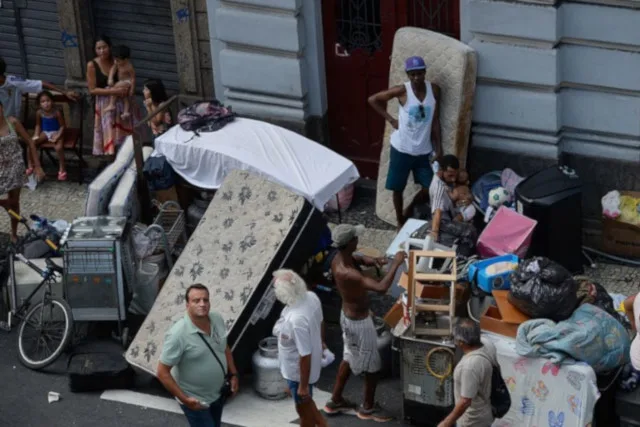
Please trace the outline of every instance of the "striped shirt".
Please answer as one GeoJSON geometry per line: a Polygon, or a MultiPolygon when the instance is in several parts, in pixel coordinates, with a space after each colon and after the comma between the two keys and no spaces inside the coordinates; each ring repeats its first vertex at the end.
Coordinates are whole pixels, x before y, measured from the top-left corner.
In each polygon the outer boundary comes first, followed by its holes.
{"type": "Polygon", "coordinates": [[[431,213],[433,214],[438,209],[440,209],[442,214],[442,218],[451,221],[455,216],[455,211],[454,206],[449,194],[449,189],[446,183],[436,174],[432,180],[429,189],[429,193],[431,205],[431,213]]]}

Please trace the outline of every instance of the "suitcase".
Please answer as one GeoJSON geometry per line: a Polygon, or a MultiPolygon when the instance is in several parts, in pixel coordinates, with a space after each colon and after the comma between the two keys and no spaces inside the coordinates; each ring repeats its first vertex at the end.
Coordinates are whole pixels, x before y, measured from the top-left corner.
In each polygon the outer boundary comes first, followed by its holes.
{"type": "Polygon", "coordinates": [[[67,369],[69,377],[69,387],[71,392],[81,392],[102,391],[110,389],[123,389],[132,388],[134,384],[135,374],[134,370],[128,363],[121,352],[114,352],[104,351],[102,352],[77,352],[72,354],[69,358],[67,369]]]}

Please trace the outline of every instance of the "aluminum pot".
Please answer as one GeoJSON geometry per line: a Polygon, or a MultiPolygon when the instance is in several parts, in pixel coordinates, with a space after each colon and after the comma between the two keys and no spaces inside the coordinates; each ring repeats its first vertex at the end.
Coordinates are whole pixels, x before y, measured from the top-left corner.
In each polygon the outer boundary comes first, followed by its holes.
{"type": "Polygon", "coordinates": [[[254,390],[262,397],[269,400],[280,400],[288,397],[288,386],[286,381],[281,375],[278,357],[278,347],[277,338],[273,337],[269,337],[260,341],[258,350],[253,355],[252,360],[254,384],[254,390]]]}

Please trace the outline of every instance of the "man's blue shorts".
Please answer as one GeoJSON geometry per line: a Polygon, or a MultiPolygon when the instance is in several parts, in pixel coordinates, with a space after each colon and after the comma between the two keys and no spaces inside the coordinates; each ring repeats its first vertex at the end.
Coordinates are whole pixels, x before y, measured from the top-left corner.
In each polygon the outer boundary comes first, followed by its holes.
{"type": "MultiPolygon", "coordinates": [[[[288,386],[292,396],[296,405],[303,403],[297,393],[298,393],[299,382],[288,380],[287,379],[288,386]]],[[[313,393],[313,385],[309,384],[309,395],[312,399],[313,393]]]]}
{"type": "Polygon", "coordinates": [[[415,182],[425,188],[429,188],[434,174],[430,161],[430,154],[416,156],[400,152],[392,146],[390,148],[390,163],[385,187],[387,190],[403,192],[408,181],[409,173],[413,172],[415,182]]]}

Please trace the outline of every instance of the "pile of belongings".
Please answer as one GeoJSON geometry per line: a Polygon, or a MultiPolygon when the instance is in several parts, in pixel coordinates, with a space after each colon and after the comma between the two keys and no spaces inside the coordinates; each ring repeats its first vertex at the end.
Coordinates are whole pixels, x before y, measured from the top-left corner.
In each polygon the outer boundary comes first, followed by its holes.
{"type": "Polygon", "coordinates": [[[508,295],[509,302],[532,319],[519,325],[516,340],[516,352],[522,356],[549,358],[556,365],[567,359],[572,359],[589,364],[596,373],[608,371],[628,363],[629,359],[630,340],[626,327],[626,321],[616,312],[612,299],[602,286],[584,277],[573,277],[564,267],[544,257],[535,257],[521,262],[511,277],[511,288],[508,295]]]}

